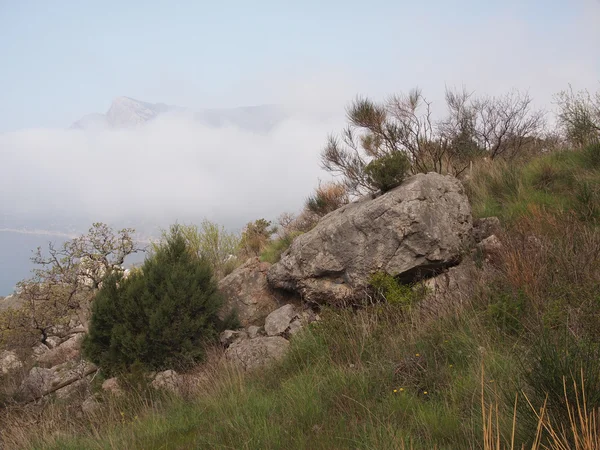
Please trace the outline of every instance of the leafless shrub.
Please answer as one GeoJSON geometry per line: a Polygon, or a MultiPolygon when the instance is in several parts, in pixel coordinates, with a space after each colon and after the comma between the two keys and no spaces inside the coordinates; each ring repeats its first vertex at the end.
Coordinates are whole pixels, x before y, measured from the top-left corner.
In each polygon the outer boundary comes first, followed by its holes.
{"type": "Polygon", "coordinates": [[[558,117],[558,121],[563,133],[569,141],[578,146],[584,146],[596,140],[600,139],[600,90],[593,94],[586,90],[575,92],[570,86],[569,89],[562,91],[556,95],[555,100],[559,108],[558,117]]]}
{"type": "Polygon", "coordinates": [[[311,212],[315,213],[317,216],[321,217],[341,207],[349,202],[349,196],[345,185],[340,183],[330,182],[329,183],[321,184],[317,187],[314,194],[308,197],[306,201],[306,209],[311,212]]]}
{"type": "Polygon", "coordinates": [[[530,94],[514,90],[503,96],[495,97],[485,96],[477,97],[463,89],[446,91],[446,116],[440,121],[433,121],[431,104],[419,89],[414,89],[407,94],[396,95],[381,103],[376,103],[367,98],[358,97],[347,110],[348,125],[339,136],[331,135],[321,155],[322,168],[342,176],[349,194],[360,195],[377,191],[365,173],[366,166],[372,161],[401,152],[410,159],[412,173],[432,171],[457,175],[463,173],[473,159],[484,155],[492,159],[499,157],[513,158],[538,140],[544,127],[544,112],[533,109],[530,94]]]}

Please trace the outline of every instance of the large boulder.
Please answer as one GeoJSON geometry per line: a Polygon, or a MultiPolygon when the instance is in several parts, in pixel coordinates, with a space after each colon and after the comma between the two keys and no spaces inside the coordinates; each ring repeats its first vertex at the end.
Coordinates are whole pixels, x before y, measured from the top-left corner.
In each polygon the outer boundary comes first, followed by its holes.
{"type": "Polygon", "coordinates": [[[219,283],[219,289],[225,298],[225,303],[219,314],[222,319],[235,310],[242,326],[255,325],[261,325],[265,317],[280,305],[267,283],[267,271],[270,267],[270,263],[262,262],[257,258],[252,258],[224,278],[219,283]]]}
{"type": "Polygon", "coordinates": [[[251,370],[263,367],[272,362],[283,358],[289,347],[289,341],[280,336],[273,336],[271,337],[257,337],[253,339],[248,339],[235,342],[227,349],[225,355],[228,360],[239,367],[245,370],[251,370]]]}
{"type": "Polygon", "coordinates": [[[47,394],[56,390],[56,397],[61,398],[68,397],[78,390],[87,388],[89,381],[87,378],[97,369],[94,365],[85,361],[74,362],[70,361],[51,368],[33,367],[21,383],[21,391],[27,396],[34,398],[47,394]]]}
{"type": "Polygon", "coordinates": [[[396,188],[374,199],[349,204],[327,215],[310,231],[296,238],[288,250],[282,255],[281,260],[270,268],[267,275],[269,284],[273,287],[298,293],[306,300],[319,303],[342,304],[362,294],[372,274],[381,271],[408,281],[434,274],[443,269],[458,263],[464,246],[471,241],[472,221],[470,204],[460,181],[453,177],[430,173],[415,175],[396,188]]]}

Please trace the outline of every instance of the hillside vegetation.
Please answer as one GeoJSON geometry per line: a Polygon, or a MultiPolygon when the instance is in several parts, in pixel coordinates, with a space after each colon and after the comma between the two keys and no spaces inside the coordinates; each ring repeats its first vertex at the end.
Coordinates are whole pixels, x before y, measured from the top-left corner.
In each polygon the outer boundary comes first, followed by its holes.
{"type": "MultiPolygon", "coordinates": [[[[539,428],[545,442],[552,441],[549,429],[555,429],[559,441],[564,427],[566,445],[549,448],[598,448],[574,445],[571,427],[584,434],[576,408],[593,419],[600,404],[600,228],[600,146],[595,144],[578,151],[563,151],[537,157],[516,166],[505,162],[477,164],[466,183],[476,216],[499,215],[504,228],[503,248],[495,270],[486,274],[468,303],[441,316],[420,309],[416,293],[405,303],[376,304],[359,310],[323,309],[321,319],[291,343],[291,350],[284,361],[258,373],[245,374],[224,365],[215,354],[202,368],[203,380],[178,397],[152,393],[133,378],[126,397],[106,400],[106,407],[91,417],[76,417],[58,403],[45,412],[35,435],[23,440],[38,448],[74,449],[91,448],[163,449],[168,448],[330,448],[427,449],[508,448],[534,445],[539,428]],[[540,421],[537,415],[543,406],[545,414],[540,421]]],[[[10,433],[15,442],[24,438],[16,428],[10,433]]],[[[595,428],[590,439],[598,440],[595,428]]]]}
{"type": "MultiPolygon", "coordinates": [[[[448,119],[435,124],[430,120],[429,105],[419,90],[381,105],[358,98],[349,110],[350,127],[341,138],[331,137],[321,157],[324,168],[341,175],[341,182],[319,185],[299,217],[281,216],[279,230],[264,218],[248,224],[239,238],[209,224],[176,228],[181,231],[177,261],[202,266],[203,279],[213,292],[210,270],[219,278],[232,271],[243,256],[275,263],[298,236],[315,227],[321,218],[361,195],[376,197],[416,173],[434,171],[461,177],[476,219],[494,216],[500,219],[499,244],[486,254],[480,247],[465,248],[462,260],[475,268],[461,302],[431,301],[426,279],[404,284],[384,272],[375,273],[370,281],[376,295],[345,309],[319,304],[320,320],[310,323],[291,339],[286,357],[269,366],[248,373],[225,361],[222,347],[210,339],[220,327],[210,307],[211,322],[201,347],[192,346],[183,327],[176,327],[195,356],[188,361],[204,361],[182,375],[183,382],[177,392],[152,389],[146,371],[166,367],[153,360],[150,366],[137,356],[120,365],[122,391],[116,396],[99,388],[109,372],[101,365],[91,384],[100,405],[84,413],[80,405],[51,397],[39,407],[33,403],[13,405],[0,397],[0,443],[9,448],[70,449],[182,449],[197,448],[248,449],[579,449],[600,449],[600,142],[600,98],[561,93],[560,137],[541,134],[543,114],[530,109],[530,97],[516,92],[501,98],[472,98],[465,93],[447,93],[448,119]]],[[[148,318],[159,304],[167,304],[173,318],[179,308],[171,300],[185,301],[191,294],[180,294],[195,280],[174,283],[166,267],[150,257],[144,269],[128,281],[93,283],[100,299],[107,298],[102,289],[114,289],[108,328],[121,337],[119,301],[126,299],[128,308],[147,302],[148,318]]],[[[168,316],[150,322],[158,329],[140,331],[171,345],[168,316]]],[[[110,352],[116,341],[103,339],[103,352],[110,352]]],[[[139,343],[146,356],[156,357],[145,341],[139,343]]],[[[28,334],[35,338],[47,325],[28,334]]],[[[184,281],[189,270],[178,270],[184,281]]]]}

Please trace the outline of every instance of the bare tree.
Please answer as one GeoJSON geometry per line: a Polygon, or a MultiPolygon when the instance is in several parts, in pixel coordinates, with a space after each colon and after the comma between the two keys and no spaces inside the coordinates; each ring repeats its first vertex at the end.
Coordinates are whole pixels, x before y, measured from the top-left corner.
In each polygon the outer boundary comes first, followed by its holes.
{"type": "Polygon", "coordinates": [[[545,124],[543,111],[532,109],[532,100],[528,93],[522,93],[516,89],[503,96],[497,97],[487,96],[473,99],[472,106],[475,114],[474,127],[474,137],[479,147],[483,149],[491,159],[501,156],[511,158],[518,155],[520,151],[541,133],[545,124]]]}
{"type": "Polygon", "coordinates": [[[584,146],[589,143],[600,139],[600,89],[593,95],[587,90],[576,92],[575,93],[570,85],[569,90],[563,91],[556,95],[555,99],[559,109],[558,117],[558,122],[566,138],[576,145],[584,146]]]}
{"type": "Polygon", "coordinates": [[[39,267],[33,270],[32,278],[18,282],[17,292],[25,304],[11,319],[10,327],[24,331],[36,331],[41,337],[44,343],[51,328],[67,323],[75,314],[83,324],[87,318],[87,307],[105,278],[115,270],[121,270],[127,256],[141,250],[133,240],[133,229],[125,229],[115,232],[107,225],[100,223],[94,223],[87,233],[66,242],[60,247],[50,243],[46,254],[38,247],[31,260],[39,267]]]}
{"type": "Polygon", "coordinates": [[[472,159],[484,154],[493,159],[500,156],[512,158],[537,139],[544,126],[544,112],[533,109],[531,97],[516,90],[499,97],[477,97],[464,90],[446,90],[446,101],[447,113],[444,119],[437,121],[432,120],[431,104],[417,87],[405,95],[392,96],[386,102],[378,104],[366,98],[357,98],[347,110],[348,125],[339,138],[331,135],[321,155],[322,168],[342,176],[349,192],[356,195],[378,191],[364,171],[371,161],[387,158],[400,152],[409,158],[412,173],[433,171],[458,175],[468,167],[472,159]]]}

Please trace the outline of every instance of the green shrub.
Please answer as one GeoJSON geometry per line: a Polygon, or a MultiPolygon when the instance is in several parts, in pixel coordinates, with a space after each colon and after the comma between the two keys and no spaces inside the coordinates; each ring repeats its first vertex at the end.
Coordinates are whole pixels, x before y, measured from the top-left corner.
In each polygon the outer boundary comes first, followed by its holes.
{"type": "Polygon", "coordinates": [[[590,144],[584,148],[583,153],[584,159],[590,168],[600,168],[600,141],[590,144]]]}
{"type": "Polygon", "coordinates": [[[374,290],[376,295],[393,305],[404,306],[409,306],[416,300],[419,295],[411,286],[401,283],[392,276],[384,272],[378,272],[373,274],[370,280],[370,285],[374,290]]]}
{"type": "Polygon", "coordinates": [[[221,302],[209,263],[191,254],[180,226],[175,225],[156,248],[154,254],[146,260],[139,271],[134,271],[127,279],[115,273],[105,281],[94,303],[89,332],[84,344],[85,355],[109,374],[128,369],[133,364],[138,362],[148,369],[181,368],[203,358],[205,342],[214,339],[219,323],[217,313],[221,302]]]}
{"type": "Polygon", "coordinates": [[[259,259],[264,262],[268,262],[274,264],[279,261],[282,254],[284,252],[288,249],[293,242],[294,238],[302,234],[301,232],[293,232],[287,234],[280,238],[269,242],[263,251],[259,259]]]}
{"type": "Polygon", "coordinates": [[[404,179],[411,169],[411,164],[405,153],[397,151],[387,155],[383,156],[370,162],[365,168],[365,173],[370,184],[383,192],[387,192],[400,184],[404,179]]]}
{"type": "Polygon", "coordinates": [[[241,254],[245,257],[252,257],[259,256],[263,250],[271,241],[272,235],[277,231],[277,227],[272,225],[271,221],[268,221],[262,218],[247,224],[241,236],[240,245],[241,254]]]}
{"type": "MultiPolygon", "coordinates": [[[[208,261],[216,278],[221,279],[233,270],[239,264],[239,260],[233,256],[238,253],[240,244],[240,236],[234,233],[227,232],[224,227],[208,220],[203,220],[200,226],[194,225],[179,225],[181,232],[186,240],[187,245],[192,254],[208,261]]],[[[163,237],[168,235],[168,231],[163,231],[163,237]]]]}

